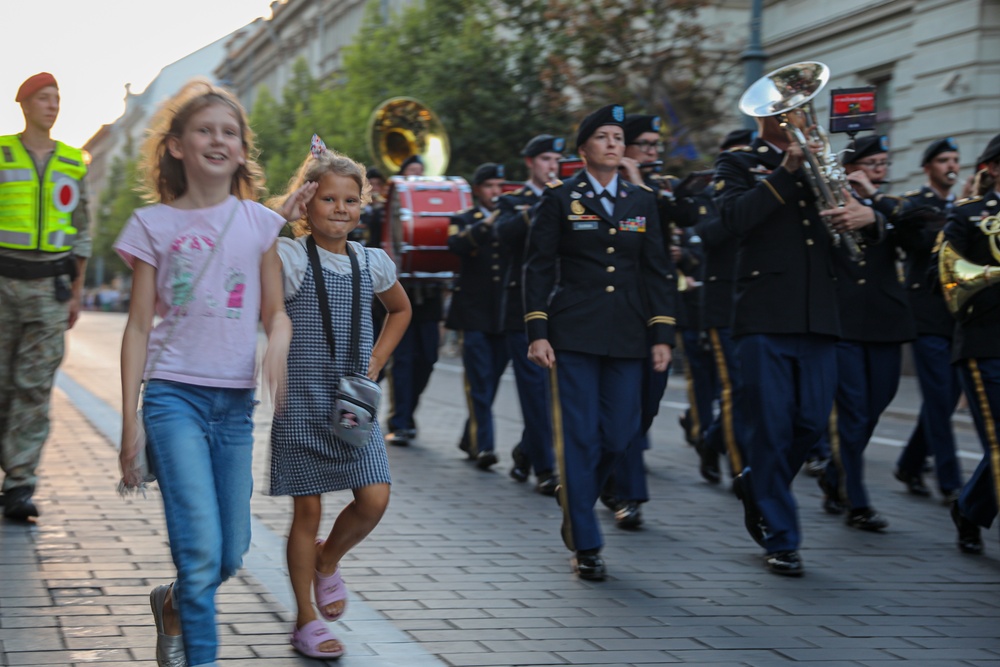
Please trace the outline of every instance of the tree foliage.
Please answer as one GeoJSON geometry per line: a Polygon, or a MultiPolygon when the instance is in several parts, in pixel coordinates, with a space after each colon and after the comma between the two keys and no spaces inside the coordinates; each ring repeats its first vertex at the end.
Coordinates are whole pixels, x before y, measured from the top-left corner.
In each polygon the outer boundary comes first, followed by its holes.
{"type": "Polygon", "coordinates": [[[721,41],[701,27],[697,16],[707,0],[426,0],[414,3],[389,16],[380,15],[380,2],[370,2],[362,25],[353,43],[344,49],[342,70],[331,80],[314,80],[304,60],[295,64],[288,86],[280,93],[261,91],[251,115],[272,192],[282,188],[306,154],[313,131],[319,133],[328,145],[371,165],[367,134],[368,119],[377,105],[394,96],[414,97],[436,111],[446,129],[452,150],[449,174],[470,176],[476,165],[486,161],[504,162],[513,177],[521,174],[519,150],[532,136],[546,131],[572,140],[578,120],[596,107],[613,102],[623,103],[629,113],[654,113],[662,116],[670,161],[680,168],[711,164],[717,139],[718,101],[731,99],[739,61],[732,54],[713,47],[721,41]]]}
{"type": "Polygon", "coordinates": [[[105,189],[98,196],[97,219],[93,239],[92,260],[89,265],[91,271],[96,268],[98,258],[103,259],[105,270],[112,273],[126,269],[125,264],[113,249],[113,245],[125,224],[135,209],[145,205],[139,190],[140,182],[137,160],[131,142],[127,142],[122,154],[115,156],[111,163],[105,189]]]}

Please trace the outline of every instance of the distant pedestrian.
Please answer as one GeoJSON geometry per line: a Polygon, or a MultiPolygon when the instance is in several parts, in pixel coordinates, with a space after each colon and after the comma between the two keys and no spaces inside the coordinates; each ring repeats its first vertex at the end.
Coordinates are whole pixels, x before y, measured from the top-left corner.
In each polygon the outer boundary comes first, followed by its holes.
{"type": "MultiPolygon", "coordinates": [[[[273,378],[282,378],[292,329],[282,306],[281,269],[275,241],[285,219],[251,200],[263,184],[244,110],[231,94],[204,81],[192,81],[156,113],[142,154],[148,198],[156,203],[135,211],[114,246],[134,271],[129,316],[122,343],[123,424],[120,463],[126,479],[134,469],[138,424],[136,412],[142,380],[146,381],[142,414],[151,464],[159,480],[173,560],[178,572],[176,582],[153,589],[150,598],[157,629],[158,665],[216,665],[215,593],[220,585],[237,571],[250,544],[250,508],[257,322],[262,319],[269,340],[263,368],[273,378]],[[234,269],[242,275],[239,301],[232,300],[234,269]],[[164,318],[154,329],[154,314],[164,318]]],[[[315,187],[305,187],[288,200],[288,210],[297,210],[297,203],[310,195],[315,187]]]]}
{"type": "Polygon", "coordinates": [[[47,72],[28,77],[16,94],[26,122],[22,134],[0,136],[0,307],[0,466],[4,472],[2,502],[5,517],[23,522],[40,514],[32,499],[37,481],[36,471],[49,430],[49,405],[55,373],[64,356],[64,332],[73,326],[79,316],[85,265],[91,251],[84,179],[86,167],[82,151],[51,139],[50,131],[60,111],[60,96],[55,78],[47,72]]]}
{"type": "MultiPolygon", "coordinates": [[[[283,268],[285,304],[293,325],[287,391],[275,415],[271,436],[270,494],[293,496],[293,517],[287,545],[288,569],[297,604],[297,621],[290,640],[296,651],[314,658],[337,658],[345,652],[342,644],[316,615],[311,596],[313,590],[320,617],[331,622],[343,617],[348,596],[339,565],[344,556],[376,527],[388,506],[391,483],[385,444],[376,419],[367,441],[358,446],[345,441],[332,432],[338,384],[345,375],[360,372],[375,382],[409,324],[411,312],[406,293],[396,278],[396,265],[383,250],[348,240],[372,194],[362,165],[325,147],[316,136],[311,152],[301,166],[286,195],[271,201],[283,207],[309,184],[316,188],[311,200],[301,202],[293,226],[296,239],[280,238],[278,249],[283,268]],[[343,508],[325,540],[317,538],[322,516],[322,493],[351,489],[354,499],[343,508]],[[371,308],[374,295],[388,311],[377,342],[374,338],[371,308]],[[352,323],[354,319],[360,348],[352,349],[352,323]]],[[[344,428],[359,427],[358,413],[345,410],[335,417],[344,428]]]]}

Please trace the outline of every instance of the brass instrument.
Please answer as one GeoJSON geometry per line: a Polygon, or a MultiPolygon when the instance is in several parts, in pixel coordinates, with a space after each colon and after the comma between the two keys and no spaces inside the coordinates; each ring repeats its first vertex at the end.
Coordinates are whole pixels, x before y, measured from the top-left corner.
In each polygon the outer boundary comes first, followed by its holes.
{"type": "MultiPolygon", "coordinates": [[[[847,201],[842,191],[850,188],[842,165],[832,148],[826,131],[817,123],[812,101],[828,82],[830,71],[823,63],[808,61],[793,64],[773,71],[753,83],[740,98],[739,107],[742,112],[753,117],[780,116],[781,125],[801,147],[806,161],[806,175],[822,211],[844,206],[847,201]],[[818,154],[809,149],[811,142],[821,142],[822,149],[818,154]],[[812,128],[807,136],[799,126],[812,128]],[[793,123],[792,112],[801,117],[793,123]]],[[[862,241],[858,232],[838,232],[827,222],[827,228],[835,246],[843,245],[852,260],[859,261],[863,258],[862,241]]]]}
{"type": "Polygon", "coordinates": [[[412,155],[419,155],[424,163],[424,176],[441,176],[445,174],[450,156],[450,144],[442,123],[431,109],[417,100],[406,97],[396,97],[383,102],[373,111],[369,120],[368,135],[370,153],[380,169],[390,176],[398,173],[403,162],[412,155]]]}
{"type": "MultiPolygon", "coordinates": [[[[1000,266],[976,264],[966,259],[946,241],[941,244],[938,254],[939,277],[946,304],[950,312],[955,315],[961,312],[971,297],[990,286],[1000,284],[1000,266]]],[[[978,226],[989,239],[990,249],[995,260],[1000,264],[1000,217],[991,216],[979,221],[978,226]]]]}

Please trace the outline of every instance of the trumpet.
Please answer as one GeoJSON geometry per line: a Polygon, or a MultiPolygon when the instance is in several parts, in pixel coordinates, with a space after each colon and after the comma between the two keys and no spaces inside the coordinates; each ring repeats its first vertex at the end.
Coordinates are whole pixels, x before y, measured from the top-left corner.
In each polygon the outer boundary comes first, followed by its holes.
{"type": "MultiPolygon", "coordinates": [[[[830,69],[823,63],[808,61],[794,64],[775,70],[753,83],[740,98],[739,107],[742,112],[753,117],[779,116],[782,127],[802,149],[806,165],[805,173],[821,210],[843,207],[847,202],[843,190],[850,190],[844,169],[832,147],[826,132],[816,121],[812,101],[829,81],[830,69]],[[801,113],[808,135],[790,119],[792,112],[801,113]],[[818,142],[822,147],[819,152],[813,152],[810,146],[818,142]]],[[[859,261],[863,258],[862,237],[856,232],[839,232],[827,222],[827,229],[835,246],[844,246],[851,260],[859,261]]]]}

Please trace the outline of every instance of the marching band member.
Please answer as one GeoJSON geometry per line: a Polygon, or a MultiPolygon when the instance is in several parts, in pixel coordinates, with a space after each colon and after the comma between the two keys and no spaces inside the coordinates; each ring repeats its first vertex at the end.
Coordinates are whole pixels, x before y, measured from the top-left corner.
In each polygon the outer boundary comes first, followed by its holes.
{"type": "Polygon", "coordinates": [[[521,153],[530,177],[521,188],[504,194],[498,201],[499,212],[494,225],[502,254],[508,266],[504,282],[505,286],[501,307],[501,324],[505,332],[508,351],[512,363],[524,425],[521,442],[511,451],[514,464],[510,472],[511,477],[520,482],[526,481],[533,469],[536,477],[536,491],[544,495],[554,495],[558,480],[554,467],[550,420],[545,399],[548,378],[544,370],[527,359],[528,341],[525,331],[522,292],[523,255],[532,212],[547,184],[556,180],[559,159],[565,146],[565,139],[544,133],[531,139],[524,147],[521,153]]]}

